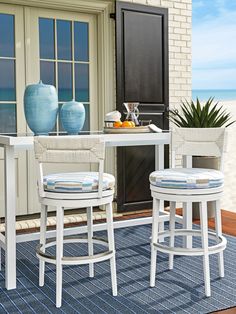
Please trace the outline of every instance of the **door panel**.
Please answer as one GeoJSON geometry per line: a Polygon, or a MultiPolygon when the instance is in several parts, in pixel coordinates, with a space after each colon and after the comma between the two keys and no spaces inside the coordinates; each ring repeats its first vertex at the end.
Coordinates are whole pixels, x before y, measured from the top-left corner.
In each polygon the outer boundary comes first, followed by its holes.
{"type": "MultiPolygon", "coordinates": [[[[118,150],[117,161],[118,171],[122,171],[123,176],[118,174],[118,196],[117,200],[119,211],[145,209],[152,208],[152,201],[149,184],[149,174],[155,170],[155,147],[153,146],[138,146],[122,148],[118,150]]],[[[140,118],[146,120],[152,120],[153,123],[164,130],[164,123],[166,119],[163,112],[157,115],[149,114],[145,111],[145,115],[140,114],[140,118]]],[[[165,166],[168,166],[168,147],[165,147],[165,166]]]]}
{"type": "MultiPolygon", "coordinates": [[[[168,107],[169,103],[168,84],[168,13],[167,9],[122,2],[116,2],[116,58],[117,80],[117,109],[121,112],[124,120],[125,116],[123,102],[139,102],[140,120],[151,121],[159,127],[163,129],[168,129],[168,107]]],[[[149,186],[149,175],[155,168],[155,164],[154,147],[149,146],[145,147],[137,147],[119,148],[117,151],[117,201],[119,210],[130,210],[151,208],[151,198],[149,186]]],[[[168,163],[168,151],[166,154],[166,166],[168,163]]]]}
{"type": "MultiPolygon", "coordinates": [[[[93,15],[77,14],[52,10],[34,9],[28,9],[26,15],[30,26],[28,30],[29,43],[27,47],[28,63],[27,84],[35,82],[42,78],[43,83],[54,85],[58,90],[59,109],[64,102],[74,99],[83,103],[86,111],[86,119],[83,130],[98,130],[97,100],[96,61],[97,56],[96,39],[96,19],[93,15]],[[32,64],[37,65],[32,68],[32,64]]],[[[33,153],[28,153],[28,173],[29,191],[28,193],[29,213],[33,213],[38,212],[40,208],[37,196],[36,181],[35,162],[33,153]]],[[[87,165],[47,165],[45,169],[45,173],[59,172],[84,171],[92,169],[87,165]]],[[[55,130],[60,131],[64,131],[60,121],[60,111],[59,116],[55,130]]]]}
{"type": "MultiPolygon", "coordinates": [[[[23,8],[7,5],[0,4],[0,89],[0,133],[12,133],[16,132],[23,133],[26,129],[23,106],[23,96],[25,84],[24,51],[24,43],[23,8]]],[[[26,214],[27,212],[27,188],[26,165],[26,153],[15,153],[16,163],[16,178],[17,206],[16,211],[17,215],[26,214]]],[[[0,217],[4,217],[4,153],[3,149],[0,149],[0,217]]]]}
{"type": "Polygon", "coordinates": [[[125,94],[124,97],[129,100],[138,101],[142,103],[149,102],[163,103],[163,62],[162,39],[162,17],[158,15],[132,11],[124,11],[123,15],[124,25],[124,56],[125,54],[124,63],[124,75],[125,79],[124,90],[125,94]]]}
{"type": "Polygon", "coordinates": [[[132,147],[128,149],[125,149],[125,155],[124,157],[127,170],[125,173],[125,181],[129,183],[125,190],[125,197],[126,203],[133,203],[134,201],[141,202],[150,200],[150,191],[149,184],[143,184],[143,182],[148,182],[150,172],[154,169],[155,161],[153,157],[154,153],[154,146],[148,146],[142,147],[136,146],[138,147],[132,147]],[[137,169],[141,169],[144,171],[137,171],[137,169]]]}

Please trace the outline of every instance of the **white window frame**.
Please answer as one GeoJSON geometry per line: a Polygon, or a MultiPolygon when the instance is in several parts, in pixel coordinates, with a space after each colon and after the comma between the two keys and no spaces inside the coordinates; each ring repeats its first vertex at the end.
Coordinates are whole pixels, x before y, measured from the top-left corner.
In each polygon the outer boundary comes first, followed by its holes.
{"type": "MultiPolygon", "coordinates": [[[[84,103],[89,103],[90,125],[90,130],[94,131],[99,128],[98,121],[98,110],[97,71],[97,41],[96,16],[82,13],[75,13],[39,8],[41,9],[30,8],[25,8],[26,32],[26,85],[38,82],[40,77],[39,35],[38,18],[49,18],[62,20],[85,22],[89,24],[89,62],[88,60],[89,68],[89,102],[84,103]]],[[[58,62],[57,55],[55,58],[49,60],[58,62]]],[[[63,60],[62,62],[74,63],[74,61],[63,60]]],[[[73,84],[74,82],[74,67],[72,67],[73,79],[73,84]]],[[[56,84],[58,87],[57,73],[56,69],[56,84]]],[[[60,104],[64,103],[62,100],[60,104]]],[[[74,89],[74,83],[72,88],[74,89]]]]}
{"type": "MultiPolygon", "coordinates": [[[[25,86],[25,77],[24,54],[24,20],[23,9],[22,7],[0,3],[0,12],[4,14],[10,14],[14,15],[15,27],[15,58],[16,62],[15,67],[16,89],[16,115],[17,129],[18,133],[26,133],[26,124],[24,114],[23,102],[23,98],[25,86]]],[[[17,152],[15,155],[16,177],[17,205],[17,215],[22,215],[27,213],[27,179],[26,172],[27,174],[26,163],[26,152],[17,152]]],[[[0,184],[1,187],[0,192],[0,217],[4,217],[5,213],[4,204],[4,185],[0,184]]],[[[0,149],[0,174],[2,183],[4,179],[4,154],[3,149],[0,149]]]]}

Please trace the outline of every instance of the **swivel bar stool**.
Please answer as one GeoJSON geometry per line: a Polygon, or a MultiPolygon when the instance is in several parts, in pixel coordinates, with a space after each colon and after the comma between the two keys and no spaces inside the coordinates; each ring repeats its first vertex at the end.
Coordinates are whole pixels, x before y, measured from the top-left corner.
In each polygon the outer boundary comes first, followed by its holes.
{"type": "Polygon", "coordinates": [[[78,136],[39,136],[34,139],[35,155],[37,163],[38,173],[38,186],[39,200],[42,206],[41,214],[40,237],[40,243],[37,249],[37,255],[39,259],[39,285],[44,286],[45,261],[56,265],[56,307],[61,307],[62,291],[62,269],[63,265],[78,265],[89,264],[89,276],[94,277],[94,263],[104,261],[110,259],[112,290],[113,296],[117,296],[117,287],[114,236],[112,209],[112,204],[114,193],[115,178],[111,175],[103,172],[105,155],[105,144],[99,136],[92,137],[78,136]],[[67,208],[87,208],[87,213],[88,237],[67,237],[64,239],[63,232],[64,210],[67,208]],[[79,172],[50,174],[45,176],[43,173],[43,165],[46,163],[95,163],[99,164],[99,172],[79,172]],[[100,238],[93,237],[93,222],[92,215],[94,206],[100,206],[104,204],[106,208],[108,241],[100,238]],[[63,243],[88,243],[88,256],[77,257],[63,256],[63,243]],[[46,241],[46,232],[47,210],[48,206],[56,206],[56,241],[46,241]],[[93,254],[93,243],[102,245],[106,247],[106,251],[101,253],[93,254]],[[47,253],[47,248],[56,245],[56,256],[52,256],[47,253]]]}
{"type": "Polygon", "coordinates": [[[169,269],[173,269],[173,261],[174,255],[203,256],[203,270],[205,282],[205,294],[208,298],[211,294],[210,283],[209,254],[218,254],[219,273],[220,277],[224,277],[224,270],[223,251],[226,247],[227,240],[222,234],[221,217],[220,200],[223,190],[223,183],[224,179],[222,171],[223,167],[223,160],[225,128],[176,128],[172,134],[172,168],[153,172],[150,176],[150,187],[153,200],[153,218],[151,248],[151,259],[150,286],[154,288],[155,284],[156,262],[157,251],[163,252],[169,254],[169,269]],[[221,166],[220,171],[212,169],[208,169],[192,168],[191,156],[212,156],[219,157],[221,166]],[[170,202],[170,216],[169,231],[158,232],[158,227],[160,204],[165,200],[170,202]],[[215,205],[215,220],[216,232],[208,232],[207,202],[213,201],[215,205]],[[200,205],[200,230],[192,229],[192,203],[197,201],[200,205]],[[185,229],[175,229],[176,202],[183,202],[183,217],[185,229]],[[187,160],[187,168],[175,168],[175,160],[176,154],[181,155],[187,160]],[[184,236],[186,241],[184,247],[175,247],[175,236],[184,236]],[[201,236],[201,247],[193,248],[191,243],[193,236],[201,236]],[[160,241],[161,236],[169,238],[169,243],[167,244],[160,241]],[[215,245],[209,245],[208,238],[215,240],[215,245]]]}

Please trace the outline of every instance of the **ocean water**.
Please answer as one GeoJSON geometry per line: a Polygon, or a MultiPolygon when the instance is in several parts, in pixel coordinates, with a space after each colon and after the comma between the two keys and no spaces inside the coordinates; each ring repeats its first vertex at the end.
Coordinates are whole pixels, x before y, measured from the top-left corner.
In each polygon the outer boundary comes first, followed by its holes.
{"type": "MultiPolygon", "coordinates": [[[[4,88],[0,86],[0,101],[16,101],[16,89],[14,88],[4,88]]],[[[84,89],[80,88],[80,89],[75,88],[75,97],[76,101],[81,102],[89,102],[89,90],[88,88],[84,89]]],[[[72,93],[72,89],[59,89],[58,94],[58,98],[59,102],[62,102],[71,101],[73,97],[72,93]]]]}
{"type": "Polygon", "coordinates": [[[232,100],[236,100],[236,89],[208,89],[201,90],[199,89],[193,89],[192,92],[192,98],[194,101],[198,97],[199,100],[204,101],[205,101],[211,97],[214,97],[214,100],[217,101],[232,100]]]}

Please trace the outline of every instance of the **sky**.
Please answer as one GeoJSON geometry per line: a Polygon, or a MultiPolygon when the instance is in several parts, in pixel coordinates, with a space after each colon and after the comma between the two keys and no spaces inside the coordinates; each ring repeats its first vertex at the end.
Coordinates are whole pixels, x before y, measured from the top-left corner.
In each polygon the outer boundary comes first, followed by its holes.
{"type": "Polygon", "coordinates": [[[192,0],[193,9],[192,24],[193,28],[192,39],[192,52],[193,56],[192,63],[192,89],[236,89],[236,0],[192,0]]]}

